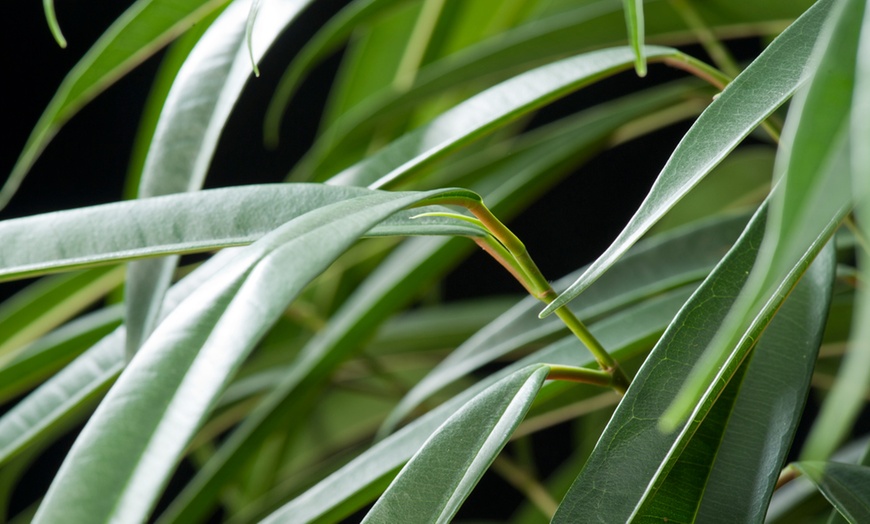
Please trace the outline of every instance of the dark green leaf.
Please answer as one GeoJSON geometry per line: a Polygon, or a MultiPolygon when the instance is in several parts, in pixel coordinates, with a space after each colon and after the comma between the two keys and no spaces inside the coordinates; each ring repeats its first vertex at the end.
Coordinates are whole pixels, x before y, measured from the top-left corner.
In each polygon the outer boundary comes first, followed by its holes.
{"type": "Polygon", "coordinates": [[[866,466],[833,462],[807,461],[792,464],[811,480],[822,493],[850,524],[860,524],[870,521],[870,467],[866,466]]]}

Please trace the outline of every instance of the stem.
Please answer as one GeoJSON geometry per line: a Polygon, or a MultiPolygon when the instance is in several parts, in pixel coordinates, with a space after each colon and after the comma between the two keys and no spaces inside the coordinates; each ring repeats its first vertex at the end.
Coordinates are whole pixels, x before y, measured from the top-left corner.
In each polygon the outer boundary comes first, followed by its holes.
{"type": "MultiPolygon", "coordinates": [[[[481,201],[465,197],[447,197],[439,200],[441,204],[461,206],[469,210],[504,248],[506,253],[495,245],[488,243],[484,244],[475,239],[478,244],[491,254],[519,280],[531,295],[548,305],[556,298],[557,294],[530,256],[525,246],[481,201]]],[[[626,391],[630,381],[617,362],[606,350],[582,322],[568,308],[563,306],[555,311],[557,315],[574,335],[589,349],[603,371],[612,377],[606,385],[622,393],[626,391]]]]}
{"type": "Polygon", "coordinates": [[[611,373],[604,371],[572,366],[558,365],[548,365],[550,370],[546,379],[553,380],[562,380],[608,387],[613,387],[614,377],[611,373]]]}
{"type": "Polygon", "coordinates": [[[719,68],[730,76],[735,77],[741,72],[739,67],[731,54],[714,34],[691,4],[689,0],[670,0],[670,2],[686,23],[689,28],[695,33],[699,41],[704,48],[719,68]]]}
{"type": "Polygon", "coordinates": [[[546,489],[535,477],[525,470],[508,459],[501,453],[492,464],[492,468],[508,482],[527,497],[531,503],[549,519],[553,516],[558,508],[558,503],[546,489]]]}

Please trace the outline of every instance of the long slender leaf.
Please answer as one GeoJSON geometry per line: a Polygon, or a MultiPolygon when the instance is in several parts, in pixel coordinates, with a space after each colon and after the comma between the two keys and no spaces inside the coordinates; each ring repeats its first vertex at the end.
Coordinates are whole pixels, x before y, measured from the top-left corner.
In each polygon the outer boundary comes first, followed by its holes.
{"type": "MultiPolygon", "coordinates": [[[[201,252],[218,248],[248,244],[292,219],[321,206],[367,194],[369,190],[308,184],[281,184],[276,185],[244,186],[130,201],[33,216],[0,222],[0,238],[5,248],[0,258],[0,279],[21,278],[50,272],[132,259],[170,254],[201,252]]],[[[386,224],[383,230],[374,229],[371,234],[438,234],[481,235],[482,230],[466,222],[447,218],[431,217],[412,220],[412,216],[427,211],[423,209],[402,214],[386,224]]]]}
{"type": "MultiPolygon", "coordinates": [[[[90,401],[105,392],[118,375],[125,365],[123,342],[125,335],[121,326],[103,338],[62,370],[17,404],[0,418],[0,465],[65,421],[78,416],[90,405],[90,401]]],[[[216,255],[174,286],[167,296],[162,313],[166,315],[197,288],[223,268],[234,255],[229,250],[216,255]]]]}
{"type": "MultiPolygon", "coordinates": [[[[251,72],[251,61],[255,65],[283,30],[309,2],[309,0],[277,0],[268,2],[256,28],[256,42],[252,31],[259,4],[239,0],[230,5],[207,30],[185,61],[178,73],[161,112],[144,165],[139,186],[139,197],[149,197],[194,190],[201,187],[222,130],[251,72]]],[[[177,257],[131,264],[128,271],[125,302],[127,306],[127,352],[131,356],[152,331],[159,307],[177,263],[177,257]]]]}
{"type": "Polygon", "coordinates": [[[635,64],[635,69],[639,77],[646,77],[647,70],[644,49],[644,21],[643,0],[623,0],[627,27],[631,46],[634,51],[636,57],[635,64]]]}
{"type": "Polygon", "coordinates": [[[124,372],[83,431],[61,468],[35,517],[34,522],[53,522],[64,519],[96,522],[145,520],[186,446],[238,366],[261,337],[303,287],[329,265],[349,245],[379,221],[398,210],[431,197],[449,194],[473,195],[472,193],[445,190],[414,194],[375,194],[322,207],[290,222],[238,254],[234,261],[211,281],[189,296],[159,327],[124,372]],[[99,490],[101,497],[95,499],[80,491],[80,485],[99,490]],[[292,262],[297,271],[288,273],[285,268],[292,262]],[[156,376],[162,387],[153,387],[156,376]]]}
{"type": "Polygon", "coordinates": [[[822,493],[847,520],[852,524],[859,524],[870,520],[870,467],[861,465],[832,462],[808,461],[804,461],[793,464],[813,482],[822,493]]]}
{"type": "MultiPolygon", "coordinates": [[[[444,155],[507,123],[572,91],[630,67],[634,58],[629,48],[616,48],[594,52],[560,61],[518,76],[466,101],[441,115],[427,125],[404,136],[370,158],[347,169],[330,179],[329,184],[366,186],[377,188],[392,186],[444,155]]],[[[649,60],[663,60],[679,56],[679,52],[669,48],[648,47],[649,60]]]]}
{"type": "MultiPolygon", "coordinates": [[[[723,379],[716,394],[696,405],[690,422],[681,426],[678,432],[663,434],[657,428],[658,419],[678,392],[682,376],[698,357],[697,349],[715,336],[717,324],[725,317],[746,281],[748,271],[756,257],[764,229],[765,213],[762,209],[753,219],[737,243],[677,316],[642,367],[600,439],[596,449],[560,506],[553,522],[578,522],[594,515],[600,522],[625,522],[636,516],[661,486],[713,406],[718,394],[728,383],[736,370],[723,379]]],[[[790,336],[789,343],[815,351],[811,338],[802,330],[795,329],[796,325],[805,326],[819,336],[827,306],[830,278],[830,264],[817,264],[814,270],[827,278],[814,278],[801,285],[802,298],[786,302],[776,321],[784,324],[783,331],[790,336]]],[[[787,444],[793,421],[778,429],[786,434],[780,439],[787,444]]],[[[801,405],[804,396],[794,393],[791,402],[801,405]]],[[[767,488],[772,489],[772,478],[766,478],[767,488]]],[[[778,338],[768,343],[782,344],[778,338]]],[[[766,470],[767,476],[776,474],[766,470]]]]}
{"type": "Polygon", "coordinates": [[[123,281],[124,271],[119,267],[108,267],[88,270],[75,274],[51,277],[30,286],[0,305],[0,368],[4,367],[19,354],[28,344],[76,315],[104,296],[123,281]]]}
{"type": "Polygon", "coordinates": [[[794,284],[795,279],[832,235],[851,205],[846,128],[854,76],[854,59],[864,2],[849,2],[837,5],[818,40],[813,55],[813,78],[793,101],[776,166],[779,183],[773,193],[770,220],[758,261],[741,296],[702,358],[687,379],[684,390],[663,420],[663,426],[674,426],[677,419],[685,417],[695,403],[708,389],[719,372],[742,358],[743,349],[752,343],[744,337],[753,324],[766,322],[765,318],[794,284]],[[816,132],[831,137],[829,141],[818,142],[816,132]]]}
{"type": "Polygon", "coordinates": [[[545,366],[531,366],[513,374],[491,386],[448,419],[409,461],[369,512],[363,522],[449,522],[498,454],[526,413],[548,374],[549,368],[545,366]],[[408,500],[408,493],[418,494],[413,500],[408,500]]]}
{"type": "Polygon", "coordinates": [[[126,73],[184,31],[189,26],[225,4],[227,0],[138,0],[102,36],[67,76],[33,130],[18,160],[0,192],[0,209],[7,204],[40,154],[63,124],[91,100],[126,73]]]}
{"type": "Polygon", "coordinates": [[[818,2],[785,31],[740,75],[734,79],[705,111],[683,138],[669,159],[646,198],[627,225],[611,245],[572,286],[543,310],[542,316],[548,315],[577,296],[608,269],[611,265],[683,196],[693,187],[756,127],[791,96],[808,75],[807,66],[815,36],[820,30],[833,4],[832,0],[823,0],[818,2]]]}
{"type": "MultiPolygon", "coordinates": [[[[234,470],[245,464],[249,455],[270,432],[289,417],[305,417],[304,409],[298,399],[316,386],[351,351],[400,305],[411,300],[421,285],[434,279],[462,254],[464,246],[437,239],[415,239],[391,255],[355,292],[333,316],[329,327],[308,343],[301,353],[308,358],[297,363],[302,369],[288,375],[258,410],[253,413],[224,444],[213,460],[206,465],[161,518],[161,522],[184,522],[198,518],[206,511],[234,470]]],[[[668,96],[660,100],[653,96],[651,100],[626,100],[601,113],[593,112],[580,118],[565,130],[566,142],[556,149],[537,150],[533,148],[515,157],[509,155],[500,163],[469,175],[471,180],[483,177],[477,184],[486,195],[488,205],[501,217],[513,214],[551,182],[566,172],[564,164],[569,160],[582,159],[619,125],[669,102],[668,96]]]]}

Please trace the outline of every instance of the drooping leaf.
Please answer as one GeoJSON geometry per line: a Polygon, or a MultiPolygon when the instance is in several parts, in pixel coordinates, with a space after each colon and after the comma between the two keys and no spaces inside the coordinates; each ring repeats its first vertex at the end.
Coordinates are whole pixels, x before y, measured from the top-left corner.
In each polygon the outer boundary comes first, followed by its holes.
{"type": "MultiPolygon", "coordinates": [[[[495,129],[574,90],[626,69],[633,63],[633,56],[629,48],[613,48],[589,53],[550,64],[513,78],[470,99],[442,114],[427,125],[405,135],[371,157],[347,169],[330,179],[329,184],[367,186],[377,188],[393,186],[435,160],[495,129]]],[[[680,56],[679,52],[669,48],[648,47],[649,61],[659,61],[680,56]]]]}
{"type": "MultiPolygon", "coordinates": [[[[301,350],[307,359],[294,363],[295,373],[287,373],[259,409],[246,419],[161,517],[163,523],[194,520],[205,513],[236,470],[246,464],[250,455],[275,427],[286,426],[286,419],[305,416],[304,405],[297,400],[307,394],[317,394],[317,387],[351,351],[360,347],[359,341],[367,336],[397,308],[413,299],[422,284],[430,282],[457,261],[467,246],[438,239],[412,239],[386,259],[376,271],[370,275],[333,315],[331,324],[301,350]]],[[[668,92],[660,98],[654,93],[604,106],[602,112],[592,111],[556,131],[560,139],[554,143],[542,138],[540,148],[518,146],[517,155],[500,155],[501,161],[478,170],[470,169],[466,177],[450,179],[450,184],[474,179],[475,186],[485,193],[488,206],[503,219],[514,214],[546,187],[568,172],[571,166],[599,148],[602,140],[621,125],[639,116],[667,105],[680,93],[668,92]]],[[[665,282],[660,285],[680,285],[682,281],[665,282]]],[[[638,300],[645,291],[639,290],[638,300]]]]}
{"type": "Polygon", "coordinates": [[[293,220],[242,251],[217,276],[188,297],[168,316],[129,364],[76,441],[38,511],[34,522],[54,522],[65,519],[97,522],[145,520],[189,442],[240,363],[294,297],[354,241],[383,218],[427,198],[455,195],[475,199],[475,195],[466,191],[442,190],[429,192],[405,194],[373,194],[321,207],[293,220]],[[102,494],[100,498],[91,497],[79,487],[85,486],[102,494]],[[291,262],[296,271],[285,271],[291,262]]]}
{"type": "Polygon", "coordinates": [[[33,130],[19,158],[0,192],[0,209],[7,204],[38,157],[51,139],[64,124],[86,104],[118,79],[181,33],[189,26],[225,4],[228,0],[138,0],[117,20],[92,47],[65,79],[33,130]]]}
{"type": "MultiPolygon", "coordinates": [[[[257,73],[257,63],[280,34],[309,2],[309,0],[274,0],[267,3],[256,29],[256,39],[253,26],[258,10],[258,0],[249,5],[244,1],[237,1],[227,7],[202,36],[181,66],[165,101],[145,158],[139,185],[139,197],[150,197],[195,190],[201,188],[222,130],[251,73],[251,61],[257,73]]],[[[125,302],[127,306],[127,353],[132,356],[152,330],[159,308],[177,262],[177,257],[130,264],[125,291],[125,302]]]]}
{"type": "Polygon", "coordinates": [[[634,51],[636,57],[635,62],[635,69],[639,77],[647,76],[646,62],[644,50],[644,17],[643,4],[642,0],[623,0],[627,27],[631,46],[634,51]]]}
{"type": "Polygon", "coordinates": [[[772,193],[770,221],[757,263],[745,288],[696,368],[688,376],[683,391],[663,420],[663,427],[674,426],[706,392],[719,372],[740,360],[754,338],[745,338],[748,332],[763,327],[772,311],[793,286],[796,280],[832,235],[851,206],[851,191],[849,177],[849,156],[846,131],[854,76],[854,59],[864,2],[848,2],[836,6],[817,40],[813,53],[811,79],[792,102],[776,165],[777,186],[772,193]],[[819,142],[817,132],[831,139],[819,142]]]}
{"type": "Polygon", "coordinates": [[[870,466],[832,462],[810,461],[803,461],[792,464],[809,478],[836,509],[844,517],[852,524],[859,524],[870,520],[870,466]]]}
{"type": "MultiPolygon", "coordinates": [[[[592,514],[603,522],[625,522],[638,515],[663,484],[667,486],[668,476],[714,405],[715,400],[733,377],[735,368],[720,382],[716,391],[694,407],[691,422],[681,425],[677,432],[663,433],[658,430],[658,419],[678,393],[683,376],[699,357],[698,352],[715,335],[718,324],[727,314],[745,282],[756,255],[764,231],[765,213],[762,209],[753,219],[740,239],[679,313],[640,370],[601,437],[592,455],[561,505],[553,522],[578,522],[592,514]]],[[[775,318],[786,338],[761,339],[757,351],[764,351],[764,345],[783,346],[785,351],[798,347],[813,353],[821,336],[830,288],[832,264],[828,261],[814,265],[813,277],[804,281],[775,318]],[[807,329],[794,329],[799,325],[807,329]]],[[[775,481],[776,469],[756,471],[759,492],[738,503],[752,507],[760,497],[762,511],[775,481]]],[[[787,449],[796,418],[776,427],[780,437],[766,446],[762,454],[770,454],[770,460],[787,449]]],[[[791,407],[787,412],[792,416],[800,412],[805,396],[797,391],[780,391],[791,407]]],[[[810,360],[797,363],[784,373],[796,373],[806,379],[810,360]]],[[[757,398],[747,398],[745,412],[752,417],[757,398]]],[[[763,425],[770,422],[768,413],[764,409],[757,414],[763,425]]],[[[766,430],[756,429],[752,431],[753,438],[765,436],[766,430]]],[[[675,506],[674,510],[682,509],[690,514],[698,508],[675,506]]],[[[766,368],[759,372],[764,379],[770,371],[766,368]]]]}
{"type": "MultiPolygon", "coordinates": [[[[0,240],[6,248],[0,256],[0,279],[20,278],[51,272],[126,260],[170,254],[191,253],[248,244],[292,219],[321,206],[371,193],[365,189],[334,187],[311,184],[278,184],[235,187],[129,201],[33,216],[0,222],[0,240]]],[[[371,234],[415,234],[419,233],[480,235],[483,231],[464,221],[437,217],[410,219],[426,209],[405,213],[386,223],[381,233],[375,228],[371,234]]]]}
{"type": "Polygon", "coordinates": [[[60,47],[64,49],[67,45],[66,40],[62,33],[60,26],[57,19],[53,0],[43,0],[43,6],[47,22],[53,36],[60,47]]]}
{"type": "Polygon", "coordinates": [[[549,368],[545,366],[531,366],[513,374],[491,386],[464,406],[447,420],[409,461],[369,512],[363,522],[449,522],[498,454],[526,413],[548,374],[549,368]],[[416,493],[416,497],[409,499],[408,493],[416,493]]]}
{"type": "MultiPolygon", "coordinates": [[[[18,403],[0,418],[0,465],[28,446],[68,420],[76,418],[90,406],[90,402],[104,393],[122,370],[126,361],[124,355],[124,330],[123,325],[107,335],[18,403]]],[[[229,250],[216,255],[174,286],[166,298],[162,312],[164,317],[197,288],[223,268],[234,255],[229,250]]]]}
{"type": "MultiPolygon", "coordinates": [[[[545,62],[623,42],[625,19],[618,1],[603,0],[545,13],[545,17],[535,19],[473,46],[458,51],[421,69],[411,87],[404,91],[392,89],[373,95],[344,115],[324,132],[324,139],[317,141],[302,163],[294,172],[298,180],[321,180],[358,160],[358,155],[348,159],[348,151],[358,149],[361,142],[367,143],[377,126],[412,110],[432,97],[448,95],[465,97],[467,92],[477,92],[487,86],[545,62]]],[[[806,0],[791,2],[766,2],[762,5],[745,3],[704,2],[696,6],[703,17],[711,26],[726,28],[738,27],[747,22],[760,24],[797,17],[813,3],[806,0]]],[[[647,34],[658,36],[665,41],[685,30],[684,25],[666,0],[646,2],[644,8],[647,13],[647,34]]]]}
{"type": "Polygon", "coordinates": [[[820,31],[833,2],[828,0],[818,2],[787,29],[724,90],[703,113],[683,138],[669,159],[646,198],[628,224],[610,246],[571,287],[544,309],[542,316],[548,315],[577,296],[599,277],[634,243],[685,194],[689,191],[757,126],[791,96],[808,75],[807,66],[815,36],[820,31]]]}

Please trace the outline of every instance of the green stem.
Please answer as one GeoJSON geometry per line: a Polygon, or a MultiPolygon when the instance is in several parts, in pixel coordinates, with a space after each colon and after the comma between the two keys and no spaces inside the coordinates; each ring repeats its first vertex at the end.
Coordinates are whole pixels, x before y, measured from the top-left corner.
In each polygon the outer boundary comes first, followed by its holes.
{"type": "Polygon", "coordinates": [[[548,365],[550,370],[546,379],[553,380],[561,380],[596,385],[604,387],[614,387],[615,377],[608,372],[604,371],[572,366],[556,365],[548,365]]]}
{"type": "MultiPolygon", "coordinates": [[[[525,246],[516,235],[505,226],[481,201],[465,197],[450,196],[437,200],[440,204],[461,206],[469,210],[503,247],[504,251],[493,243],[475,241],[511,272],[516,279],[521,282],[530,294],[546,304],[550,303],[556,298],[557,294],[530,256],[525,246]]],[[[555,312],[572,333],[589,349],[603,371],[612,377],[607,384],[623,394],[631,383],[618,363],[606,350],[582,322],[566,307],[561,307],[555,312]]]]}
{"type": "Polygon", "coordinates": [[[691,4],[689,0],[670,0],[670,3],[683,19],[691,30],[695,33],[699,41],[704,48],[719,68],[730,76],[735,77],[741,72],[739,67],[731,54],[705,23],[699,14],[691,4]]]}

